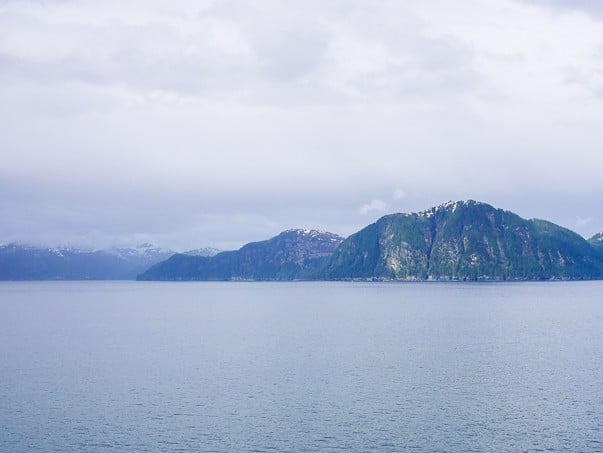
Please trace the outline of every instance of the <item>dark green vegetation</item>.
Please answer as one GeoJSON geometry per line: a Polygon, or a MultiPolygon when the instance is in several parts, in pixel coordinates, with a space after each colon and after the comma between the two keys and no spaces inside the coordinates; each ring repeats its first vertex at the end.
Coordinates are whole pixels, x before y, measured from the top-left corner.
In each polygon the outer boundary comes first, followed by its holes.
{"type": "Polygon", "coordinates": [[[140,280],[289,280],[309,278],[312,273],[323,267],[328,259],[344,239],[334,234],[312,230],[288,230],[268,240],[248,244],[236,251],[223,252],[211,257],[188,256],[180,254],[175,255],[167,260],[152,267],[136,279],[140,280]]]}
{"type": "Polygon", "coordinates": [[[336,279],[451,280],[537,280],[560,279],[603,279],[603,255],[590,243],[576,233],[543,220],[526,220],[508,211],[504,211],[483,203],[469,201],[447,203],[420,213],[388,215],[346,239],[328,262],[313,278],[331,280],[336,279]]]}

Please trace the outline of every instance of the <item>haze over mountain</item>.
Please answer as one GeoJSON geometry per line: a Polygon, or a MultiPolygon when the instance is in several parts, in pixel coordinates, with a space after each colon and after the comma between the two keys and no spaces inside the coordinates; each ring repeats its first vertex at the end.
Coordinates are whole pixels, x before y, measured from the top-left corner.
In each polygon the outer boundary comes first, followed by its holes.
{"type": "Polygon", "coordinates": [[[127,248],[123,247],[106,250],[88,250],[71,247],[57,247],[49,248],[19,244],[9,244],[0,246],[0,280],[75,280],[132,279],[150,266],[166,259],[176,252],[145,243],[133,248],[127,248]]]}

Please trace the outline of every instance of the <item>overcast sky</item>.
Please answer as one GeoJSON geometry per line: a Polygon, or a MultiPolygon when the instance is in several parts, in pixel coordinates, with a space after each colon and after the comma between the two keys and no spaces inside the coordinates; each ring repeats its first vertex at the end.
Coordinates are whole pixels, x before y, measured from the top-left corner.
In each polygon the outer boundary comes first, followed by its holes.
{"type": "Polygon", "coordinates": [[[207,246],[231,249],[250,241],[268,238],[287,228],[317,228],[348,235],[387,213],[423,210],[451,199],[477,199],[531,218],[546,218],[587,236],[603,229],[603,1],[527,0],[305,1],[62,0],[0,1],[0,242],[18,241],[100,247],[149,241],[178,250],[207,246]]]}

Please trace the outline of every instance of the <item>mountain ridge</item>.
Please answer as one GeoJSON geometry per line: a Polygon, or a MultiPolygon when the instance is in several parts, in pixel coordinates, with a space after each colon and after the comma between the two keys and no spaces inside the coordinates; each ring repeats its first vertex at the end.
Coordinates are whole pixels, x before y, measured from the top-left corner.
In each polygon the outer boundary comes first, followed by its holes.
{"type": "Polygon", "coordinates": [[[179,254],[173,256],[166,261],[157,264],[138,276],[136,280],[290,280],[306,278],[314,271],[321,267],[343,240],[343,238],[335,234],[318,230],[298,229],[289,229],[267,240],[249,243],[237,250],[222,252],[212,257],[198,257],[179,254]]]}
{"type": "Polygon", "coordinates": [[[346,239],[324,268],[312,278],[329,280],[348,279],[418,280],[534,280],[557,279],[603,279],[603,259],[587,241],[576,233],[547,221],[536,219],[527,220],[510,211],[495,208],[486,203],[470,200],[445,203],[418,213],[402,213],[386,215],[346,239]]]}
{"type": "Polygon", "coordinates": [[[125,247],[100,250],[80,249],[68,246],[44,247],[15,243],[0,245],[0,280],[67,280],[96,279],[182,280],[498,280],[568,280],[603,279],[603,231],[587,240],[570,230],[541,219],[525,219],[510,211],[498,209],[486,203],[468,200],[464,201],[449,201],[419,212],[387,214],[345,239],[335,234],[313,229],[289,229],[267,240],[249,243],[234,251],[221,251],[208,247],[178,253],[146,243],[132,248],[125,247]]]}

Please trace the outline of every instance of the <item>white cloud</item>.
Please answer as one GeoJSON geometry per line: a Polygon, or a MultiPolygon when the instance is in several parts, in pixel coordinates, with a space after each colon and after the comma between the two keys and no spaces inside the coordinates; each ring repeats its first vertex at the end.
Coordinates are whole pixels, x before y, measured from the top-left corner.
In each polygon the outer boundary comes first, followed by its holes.
{"type": "Polygon", "coordinates": [[[393,193],[393,199],[396,200],[401,200],[407,197],[407,195],[405,191],[401,189],[396,189],[393,193]]]}
{"type": "Polygon", "coordinates": [[[593,218],[591,217],[587,217],[585,218],[581,217],[577,217],[576,222],[576,226],[581,227],[585,226],[593,222],[593,218]]]}
{"type": "Polygon", "coordinates": [[[368,203],[363,205],[359,208],[359,214],[366,215],[372,212],[384,212],[388,207],[387,203],[383,201],[378,199],[374,199],[368,203]]]}

